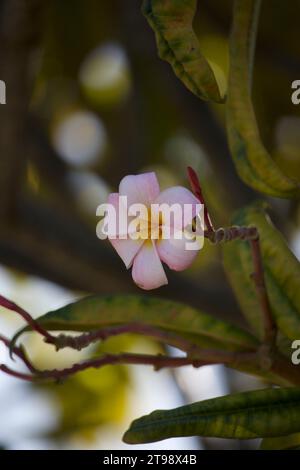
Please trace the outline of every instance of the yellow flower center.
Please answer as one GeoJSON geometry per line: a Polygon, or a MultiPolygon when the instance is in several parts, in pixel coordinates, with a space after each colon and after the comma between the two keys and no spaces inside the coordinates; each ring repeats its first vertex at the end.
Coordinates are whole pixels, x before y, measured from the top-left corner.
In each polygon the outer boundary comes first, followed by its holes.
{"type": "Polygon", "coordinates": [[[158,240],[162,239],[162,233],[163,217],[161,212],[159,212],[157,221],[157,216],[153,216],[151,209],[150,208],[146,211],[148,212],[147,216],[147,220],[141,219],[139,221],[139,230],[138,228],[139,238],[146,240],[158,240]]]}

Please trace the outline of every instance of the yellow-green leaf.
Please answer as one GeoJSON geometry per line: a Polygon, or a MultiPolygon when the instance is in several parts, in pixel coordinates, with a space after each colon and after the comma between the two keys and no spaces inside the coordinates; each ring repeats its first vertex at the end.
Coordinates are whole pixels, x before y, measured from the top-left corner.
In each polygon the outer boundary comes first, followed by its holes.
{"type": "MultiPolygon", "coordinates": [[[[233,224],[244,225],[253,225],[257,227],[259,232],[267,288],[272,310],[278,326],[283,335],[292,340],[300,337],[300,264],[289,248],[285,240],[266,215],[261,204],[254,204],[239,211],[233,219],[233,224]]],[[[257,298],[254,284],[251,279],[253,268],[250,245],[244,241],[236,241],[223,246],[223,253],[225,269],[237,298],[245,315],[258,335],[262,338],[262,312],[257,298]]]]}
{"type": "Polygon", "coordinates": [[[260,447],[261,450],[285,450],[299,448],[300,444],[300,433],[297,433],[289,435],[272,438],[267,438],[263,439],[263,440],[260,447]]]}
{"type": "Polygon", "coordinates": [[[193,20],[195,15],[197,4],[197,0],[144,0],[143,7],[143,12],[155,34],[159,55],[163,59],[169,62],[178,78],[182,81],[189,90],[202,99],[222,102],[224,97],[222,96],[214,73],[209,63],[202,54],[200,48],[198,40],[193,29],[193,20]]]}
{"type": "Polygon", "coordinates": [[[253,281],[248,273],[253,271],[253,266],[250,251],[246,241],[234,241],[236,242],[227,243],[222,246],[223,260],[225,271],[242,311],[257,336],[261,339],[263,338],[263,321],[262,312],[253,281]],[[242,261],[242,251],[246,252],[248,264],[247,265],[247,270],[244,269],[244,265],[242,261]]]}
{"type": "Polygon", "coordinates": [[[227,106],[227,131],[230,148],[237,171],[244,182],[256,190],[269,195],[288,198],[300,195],[300,187],[298,183],[285,175],[272,158],[266,149],[261,139],[251,98],[251,89],[253,62],[260,5],[260,0],[235,0],[232,29],[230,37],[230,65],[227,106]]]}
{"type": "Polygon", "coordinates": [[[185,335],[192,339],[197,344],[204,347],[218,347],[229,350],[245,350],[258,346],[255,338],[245,331],[226,322],[218,320],[211,316],[193,308],[177,302],[150,297],[130,295],[109,295],[107,296],[90,296],[65,306],[55,311],[50,312],[38,319],[41,324],[49,330],[62,330],[89,331],[105,327],[138,322],[185,335]]]}
{"type": "Polygon", "coordinates": [[[123,438],[126,443],[132,444],[152,442],[173,437],[190,436],[204,436],[226,438],[248,439],[262,437],[271,437],[290,434],[300,431],[300,388],[283,388],[281,389],[267,389],[236,394],[203,401],[171,410],[158,410],[133,422],[123,438]]]}

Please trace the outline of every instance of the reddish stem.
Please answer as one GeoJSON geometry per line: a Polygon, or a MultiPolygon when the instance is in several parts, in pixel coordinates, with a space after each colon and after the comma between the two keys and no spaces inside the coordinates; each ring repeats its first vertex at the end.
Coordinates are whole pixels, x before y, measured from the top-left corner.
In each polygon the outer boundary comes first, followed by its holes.
{"type": "Polygon", "coordinates": [[[0,306],[2,306],[7,309],[19,314],[31,327],[34,330],[39,333],[43,336],[48,340],[51,340],[52,336],[48,331],[43,328],[38,322],[34,320],[32,316],[22,308],[13,302],[5,298],[4,296],[0,295],[0,306]]]}
{"type": "Polygon", "coordinates": [[[105,340],[110,337],[128,333],[132,333],[144,335],[175,347],[183,351],[188,352],[198,347],[175,333],[160,329],[147,324],[139,323],[128,323],[128,324],[113,326],[104,328],[77,336],[71,336],[63,334],[56,337],[52,336],[50,340],[45,342],[55,345],[58,350],[68,347],[73,349],[80,350],[99,340],[105,340]]]}
{"type": "Polygon", "coordinates": [[[205,225],[208,231],[214,231],[214,229],[207,209],[202,191],[199,179],[196,173],[192,168],[188,166],[187,169],[188,173],[188,177],[191,185],[192,190],[195,195],[199,200],[202,205],[203,203],[204,209],[204,219],[205,225]]]}
{"type": "Polygon", "coordinates": [[[49,380],[49,379],[60,380],[65,379],[71,375],[92,368],[99,368],[108,365],[114,365],[118,364],[129,365],[148,365],[153,366],[155,370],[159,370],[162,368],[167,367],[171,368],[192,365],[195,367],[200,367],[210,363],[186,357],[170,357],[162,355],[158,355],[154,356],[145,354],[124,353],[117,355],[108,354],[98,358],[89,360],[72,365],[71,367],[60,370],[54,369],[52,370],[36,371],[35,375],[31,375],[16,371],[0,363],[0,370],[9,375],[28,381],[49,380]]]}
{"type": "Polygon", "coordinates": [[[17,371],[14,370],[3,364],[0,364],[0,371],[1,371],[9,375],[19,379],[27,381],[34,382],[38,380],[38,376],[24,373],[17,371]]]}
{"type": "MultiPolygon", "coordinates": [[[[33,373],[37,372],[37,369],[32,365],[25,352],[25,351],[22,346],[16,347],[18,346],[14,346],[12,350],[13,353],[18,357],[19,357],[29,370],[33,373]]],[[[8,349],[11,347],[11,343],[9,339],[1,335],[0,336],[0,340],[8,349]]]]}

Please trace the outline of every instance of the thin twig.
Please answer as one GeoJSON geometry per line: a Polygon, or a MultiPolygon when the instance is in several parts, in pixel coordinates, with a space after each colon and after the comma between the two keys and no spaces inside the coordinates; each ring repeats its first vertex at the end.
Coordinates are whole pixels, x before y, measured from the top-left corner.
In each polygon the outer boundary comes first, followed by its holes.
{"type": "Polygon", "coordinates": [[[77,336],[71,336],[63,334],[56,336],[50,336],[52,338],[44,340],[48,343],[55,345],[56,349],[59,350],[69,346],[73,349],[80,350],[99,340],[105,340],[110,337],[128,333],[132,333],[141,334],[159,340],[184,351],[192,347],[191,343],[175,333],[174,333],[157,328],[150,325],[139,323],[128,323],[128,324],[113,326],[104,328],[77,336]]]}
{"type": "MultiPolygon", "coordinates": [[[[298,368],[291,365],[285,357],[279,355],[275,355],[268,366],[260,365],[260,357],[258,352],[253,353],[251,352],[240,353],[228,352],[224,356],[224,351],[218,351],[202,350],[202,354],[197,357],[192,357],[188,356],[182,357],[170,357],[158,354],[154,356],[145,354],[123,353],[117,355],[107,354],[100,357],[88,360],[81,363],[77,363],[67,368],[60,370],[55,369],[51,370],[37,370],[31,364],[32,374],[23,373],[12,369],[4,364],[0,364],[0,370],[9,375],[27,381],[34,382],[46,380],[50,380],[61,381],[76,373],[92,368],[98,369],[107,365],[114,365],[118,364],[129,365],[148,365],[153,366],[156,371],[162,368],[169,368],[180,367],[190,365],[197,368],[205,365],[218,364],[222,363],[227,366],[240,368],[244,366],[255,366],[264,371],[271,371],[279,375],[295,385],[300,385],[300,376],[298,368]]],[[[271,353],[268,350],[267,354],[271,353]]]]}
{"type": "Polygon", "coordinates": [[[36,382],[38,380],[38,376],[36,375],[29,375],[31,374],[24,373],[17,371],[14,370],[4,364],[0,364],[0,371],[1,371],[9,375],[19,379],[32,382],[36,382]]]}
{"type": "Polygon", "coordinates": [[[0,306],[19,314],[28,324],[31,328],[39,333],[43,336],[48,340],[51,340],[52,335],[35,320],[32,317],[29,313],[18,305],[11,301],[0,295],[0,306]]]}
{"type": "Polygon", "coordinates": [[[139,323],[128,323],[128,324],[113,326],[104,328],[77,336],[71,336],[63,334],[56,336],[51,336],[51,338],[45,340],[46,342],[54,345],[59,350],[69,346],[73,349],[80,350],[99,340],[105,340],[110,337],[128,333],[139,334],[161,341],[166,344],[168,344],[186,352],[201,351],[201,348],[176,333],[164,330],[147,324],[139,323]]]}
{"type": "Polygon", "coordinates": [[[231,226],[229,227],[221,228],[211,231],[206,230],[204,233],[205,238],[207,238],[213,243],[218,243],[227,242],[235,240],[242,240],[244,241],[256,239],[258,235],[257,228],[252,226],[231,226]]]}
{"type": "MultiPolygon", "coordinates": [[[[22,346],[14,346],[13,349],[13,353],[22,360],[23,364],[24,363],[30,372],[34,373],[38,371],[37,370],[32,364],[27,356],[26,352],[22,346]]],[[[0,336],[0,342],[1,342],[9,349],[11,345],[11,343],[9,339],[1,335],[0,336]]]]}
{"type": "MultiPolygon", "coordinates": [[[[122,364],[138,364],[151,365],[157,370],[163,367],[178,367],[188,365],[192,365],[195,367],[200,367],[204,365],[220,363],[231,366],[242,364],[257,363],[257,351],[238,352],[207,349],[202,349],[198,346],[184,339],[165,332],[161,332],[146,325],[131,324],[113,328],[107,328],[96,332],[98,340],[100,336],[107,338],[111,336],[129,331],[143,333],[157,338],[158,334],[166,343],[178,346],[180,341],[180,348],[185,351],[187,355],[183,357],[170,357],[162,355],[150,355],[142,354],[124,353],[117,355],[108,354],[79,363],[74,364],[70,367],[62,370],[48,370],[40,371],[31,363],[22,347],[14,347],[13,351],[24,363],[33,375],[31,375],[14,370],[4,364],[0,365],[0,370],[6,373],[24,380],[28,380],[33,381],[43,379],[63,379],[75,373],[91,368],[98,368],[105,365],[122,364]]],[[[81,342],[80,346],[89,344],[97,339],[88,335],[82,335],[79,338],[81,342]]],[[[63,339],[65,344],[75,348],[79,345],[72,344],[70,340],[75,339],[66,335],[63,339]]],[[[9,348],[11,343],[7,338],[0,336],[1,341],[9,348]]]]}
{"type": "MultiPolygon", "coordinates": [[[[20,372],[12,369],[4,364],[0,364],[0,370],[7,374],[20,379],[32,382],[47,380],[61,381],[76,373],[92,368],[99,368],[107,365],[124,364],[130,364],[151,365],[156,370],[166,367],[170,368],[190,365],[197,367],[214,364],[223,364],[230,367],[242,368],[247,366],[256,367],[263,371],[271,371],[296,385],[300,385],[300,378],[299,369],[291,365],[286,358],[267,349],[263,346],[256,351],[237,352],[216,350],[202,349],[194,345],[190,345],[190,352],[185,357],[170,357],[163,355],[150,355],[142,354],[124,353],[117,355],[108,354],[79,363],[74,364],[70,367],[60,370],[39,370],[31,363],[22,347],[14,347],[14,352],[23,362],[32,374],[20,372]]],[[[7,338],[0,336],[0,340],[9,348],[11,343],[7,338]]]]}
{"type": "Polygon", "coordinates": [[[30,314],[13,302],[5,298],[4,296],[0,295],[0,306],[19,314],[31,327],[34,330],[39,333],[43,336],[48,340],[51,340],[52,336],[49,332],[45,329],[35,320],[33,318],[30,314]]]}
{"type": "Polygon", "coordinates": [[[51,370],[36,371],[35,374],[31,375],[16,371],[3,364],[0,364],[0,370],[7,374],[24,380],[31,381],[47,380],[51,379],[58,380],[62,380],[76,373],[92,368],[98,369],[107,365],[114,365],[118,364],[129,365],[148,365],[153,366],[156,371],[166,367],[170,368],[179,367],[190,365],[194,367],[200,367],[209,363],[204,362],[200,360],[193,359],[186,357],[170,357],[162,355],[132,354],[134,353],[122,353],[117,355],[107,354],[99,358],[87,360],[81,363],[77,363],[68,368],[60,370],[55,369],[51,370]]]}
{"type": "Polygon", "coordinates": [[[51,338],[51,343],[55,345],[58,350],[68,347],[73,349],[80,350],[94,342],[100,340],[105,340],[110,337],[126,333],[131,333],[143,335],[155,339],[184,351],[190,358],[195,358],[198,360],[203,360],[208,363],[214,363],[233,364],[239,362],[247,362],[251,361],[256,353],[254,349],[252,350],[236,352],[211,349],[204,349],[188,340],[172,332],[162,330],[146,324],[132,323],[113,327],[109,327],[75,337],[63,334],[56,337],[51,338]],[[52,338],[55,338],[54,343],[52,338]]]}

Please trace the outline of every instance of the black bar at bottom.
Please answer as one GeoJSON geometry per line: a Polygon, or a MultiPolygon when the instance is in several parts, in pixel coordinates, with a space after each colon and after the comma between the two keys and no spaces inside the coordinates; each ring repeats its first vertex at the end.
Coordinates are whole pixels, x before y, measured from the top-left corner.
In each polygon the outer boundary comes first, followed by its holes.
{"type": "Polygon", "coordinates": [[[268,468],[277,468],[292,464],[293,460],[297,458],[297,452],[293,451],[188,451],[181,450],[179,451],[146,450],[120,451],[115,450],[111,451],[98,450],[90,451],[79,451],[75,450],[61,451],[54,450],[50,451],[15,451],[5,450],[0,452],[0,467],[4,469],[4,464],[37,464],[40,466],[45,464],[49,467],[57,468],[57,465],[62,466],[85,469],[84,467],[101,468],[120,466],[126,468],[149,468],[160,465],[185,468],[187,467],[196,468],[200,465],[208,465],[219,468],[236,463],[249,466],[259,464],[266,464],[268,468]]]}

